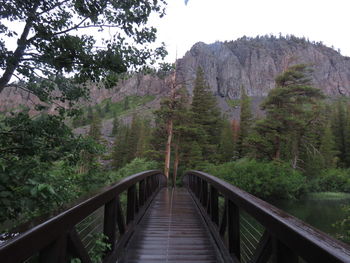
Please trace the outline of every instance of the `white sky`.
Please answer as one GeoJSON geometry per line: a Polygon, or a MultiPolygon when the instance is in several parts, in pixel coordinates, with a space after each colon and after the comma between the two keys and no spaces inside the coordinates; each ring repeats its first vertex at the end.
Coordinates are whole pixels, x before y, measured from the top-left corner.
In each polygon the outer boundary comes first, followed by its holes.
{"type": "Polygon", "coordinates": [[[282,35],[291,34],[300,37],[304,36],[312,41],[321,41],[328,46],[333,46],[340,49],[342,55],[350,56],[350,0],[231,0],[189,0],[186,7],[184,0],[168,0],[167,14],[163,19],[152,18],[150,23],[158,28],[158,41],[166,43],[169,54],[165,61],[174,63],[177,49],[178,58],[182,57],[196,42],[212,43],[216,41],[234,40],[244,35],[252,37],[259,35],[271,34],[278,35],[281,31],[282,35]]]}

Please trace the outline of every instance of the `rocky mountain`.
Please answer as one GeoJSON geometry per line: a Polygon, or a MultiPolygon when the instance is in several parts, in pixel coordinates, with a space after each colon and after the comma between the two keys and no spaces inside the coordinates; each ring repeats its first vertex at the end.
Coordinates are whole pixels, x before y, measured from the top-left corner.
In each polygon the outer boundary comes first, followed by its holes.
{"type": "Polygon", "coordinates": [[[243,84],[249,96],[256,97],[265,97],[268,93],[275,85],[274,81],[275,77],[288,67],[295,64],[309,64],[314,71],[312,75],[313,81],[313,85],[323,90],[326,95],[333,96],[343,95],[350,96],[350,58],[342,56],[339,52],[325,46],[321,43],[316,43],[291,36],[277,38],[273,36],[267,36],[265,37],[250,38],[244,37],[235,41],[225,42],[218,42],[211,44],[207,44],[200,42],[196,44],[187,52],[183,58],[178,61],[179,78],[186,83],[190,93],[193,88],[193,82],[189,81],[195,78],[196,69],[200,66],[204,71],[208,82],[214,93],[219,96],[231,99],[236,99],[240,98],[240,88],[243,84]]]}
{"type": "MultiPolygon", "coordinates": [[[[230,116],[237,117],[238,111],[237,107],[229,106],[228,101],[240,99],[240,86],[244,86],[247,92],[253,99],[256,111],[259,103],[275,85],[274,78],[289,66],[302,63],[310,65],[314,71],[312,75],[313,85],[323,90],[327,96],[350,96],[350,58],[342,56],[339,52],[322,44],[309,41],[291,36],[283,37],[266,36],[253,38],[244,37],[235,41],[225,42],[216,42],[212,44],[207,44],[200,42],[194,45],[177,63],[177,82],[184,83],[191,95],[196,72],[199,65],[204,70],[206,78],[213,92],[217,96],[220,107],[230,116]]],[[[166,95],[169,87],[168,83],[170,76],[160,77],[155,74],[151,75],[144,75],[138,74],[119,82],[117,86],[108,90],[92,84],[90,90],[91,97],[90,101],[82,102],[88,104],[97,104],[108,98],[113,102],[122,100],[125,96],[134,95],[142,96],[147,95],[155,95],[158,101],[150,106],[157,107],[160,98],[166,95]]],[[[23,91],[12,88],[7,88],[0,95],[0,112],[23,105],[33,108],[33,103],[37,102],[37,98],[23,91]]]]}
{"type": "MultiPolygon", "coordinates": [[[[139,96],[154,95],[158,98],[165,96],[167,90],[169,78],[166,76],[161,78],[156,75],[151,75],[135,74],[135,75],[127,77],[118,82],[116,86],[110,89],[106,89],[98,85],[92,84],[89,86],[90,94],[89,100],[80,101],[79,103],[85,105],[95,105],[100,103],[109,97],[112,102],[117,102],[128,96],[135,95],[139,96]]],[[[7,87],[0,94],[0,112],[5,112],[12,109],[23,108],[25,107],[30,109],[30,113],[35,114],[34,105],[39,103],[40,101],[37,97],[19,88],[13,87],[7,87]]],[[[50,112],[54,112],[55,105],[51,105],[48,110],[50,112]]]]}

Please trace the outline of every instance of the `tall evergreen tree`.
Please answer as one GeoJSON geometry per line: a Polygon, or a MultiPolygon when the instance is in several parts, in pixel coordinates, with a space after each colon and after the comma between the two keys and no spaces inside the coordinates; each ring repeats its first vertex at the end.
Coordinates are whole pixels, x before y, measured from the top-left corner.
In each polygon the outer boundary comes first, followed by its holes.
{"type": "Polygon", "coordinates": [[[216,100],[204,78],[204,73],[202,69],[198,68],[194,85],[193,98],[191,106],[192,118],[192,123],[194,127],[197,131],[197,142],[201,149],[204,159],[210,161],[215,161],[217,158],[217,148],[219,144],[220,140],[221,130],[222,126],[222,122],[219,109],[217,106],[216,100]]]}
{"type": "Polygon", "coordinates": [[[241,88],[241,92],[240,113],[240,124],[239,135],[237,145],[239,157],[244,157],[247,153],[248,152],[247,147],[247,141],[251,128],[253,119],[253,115],[251,111],[251,103],[250,99],[245,90],[244,86],[242,86],[241,88]]]}
{"type": "Polygon", "coordinates": [[[323,158],[324,168],[330,168],[335,166],[335,156],[337,152],[336,153],[335,146],[334,137],[332,132],[331,125],[328,121],[324,128],[320,144],[320,152],[323,158]]]}
{"type": "Polygon", "coordinates": [[[258,133],[262,136],[262,139],[258,139],[265,150],[273,151],[269,155],[274,159],[286,159],[291,161],[294,168],[296,168],[300,157],[300,147],[304,145],[303,140],[305,133],[310,125],[320,116],[319,104],[319,100],[325,98],[320,89],[312,88],[309,76],[310,71],[306,65],[295,65],[288,69],[276,78],[276,87],[270,91],[268,96],[262,105],[262,109],[266,111],[266,118],[256,125],[258,133]],[[292,157],[288,158],[284,157],[282,151],[286,144],[290,144],[289,151],[292,157]]]}
{"type": "Polygon", "coordinates": [[[332,120],[332,128],[335,139],[336,150],[338,151],[339,165],[343,167],[346,167],[346,158],[348,154],[347,143],[347,121],[348,121],[346,108],[346,104],[344,100],[339,100],[335,102],[335,109],[334,114],[332,120]]]}
{"type": "Polygon", "coordinates": [[[223,121],[223,126],[221,134],[220,142],[218,150],[219,154],[220,161],[223,162],[227,162],[232,161],[235,155],[236,146],[235,148],[234,136],[231,122],[227,121],[223,121]]]}
{"type": "Polygon", "coordinates": [[[115,135],[114,136],[118,133],[118,131],[121,125],[118,117],[116,115],[113,120],[113,123],[111,135],[115,135]]]}

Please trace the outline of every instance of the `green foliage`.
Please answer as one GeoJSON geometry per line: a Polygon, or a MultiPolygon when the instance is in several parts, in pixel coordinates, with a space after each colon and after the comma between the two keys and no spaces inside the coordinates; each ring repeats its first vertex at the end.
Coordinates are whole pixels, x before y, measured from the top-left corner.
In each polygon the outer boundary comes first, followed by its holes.
{"type": "Polygon", "coordinates": [[[236,152],[236,146],[234,142],[233,133],[231,125],[232,124],[228,121],[223,121],[223,126],[219,145],[218,150],[220,162],[227,162],[231,161],[235,158],[236,152]]]}
{"type": "Polygon", "coordinates": [[[104,233],[99,233],[98,235],[97,233],[93,239],[95,240],[95,243],[92,249],[89,253],[92,263],[100,263],[102,262],[106,252],[107,251],[111,249],[111,244],[108,243],[108,237],[103,234],[104,233]]]}
{"type": "Polygon", "coordinates": [[[126,177],[143,171],[150,170],[158,169],[159,168],[158,164],[154,161],[149,161],[145,159],[141,158],[135,158],[130,162],[123,167],[119,169],[116,171],[112,171],[108,173],[109,181],[114,182],[121,179],[126,177]]]}
{"type": "Polygon", "coordinates": [[[217,106],[216,99],[211,92],[209,87],[204,78],[204,73],[202,69],[198,68],[194,85],[193,96],[191,107],[191,118],[192,128],[196,134],[194,139],[198,144],[201,148],[202,155],[204,159],[210,161],[214,161],[218,159],[218,156],[216,154],[217,150],[220,140],[222,125],[221,113],[217,106]]]}
{"type": "Polygon", "coordinates": [[[321,173],[316,177],[312,180],[310,184],[313,188],[309,190],[316,192],[345,192],[350,193],[350,170],[348,169],[338,169],[332,168],[334,169],[328,169],[321,171],[321,173]]]}
{"type": "Polygon", "coordinates": [[[147,152],[150,148],[149,144],[150,136],[150,125],[148,120],[142,120],[134,114],[130,128],[129,126],[120,126],[115,138],[115,140],[112,155],[112,163],[113,167],[117,169],[122,167],[137,157],[145,157],[147,152]]]}
{"type": "Polygon", "coordinates": [[[249,96],[247,95],[244,87],[242,85],[241,89],[241,93],[240,114],[240,127],[237,145],[237,150],[239,154],[239,157],[244,157],[248,152],[248,137],[250,133],[253,120],[253,116],[251,110],[251,104],[249,96]]]}
{"type": "Polygon", "coordinates": [[[199,168],[224,180],[250,193],[263,199],[286,199],[299,198],[305,191],[305,179],[301,173],[291,168],[288,164],[275,162],[264,162],[246,159],[241,159],[235,162],[230,162],[219,165],[207,164],[199,168]]]}
{"type": "Polygon", "coordinates": [[[321,110],[320,100],[324,98],[321,90],[314,88],[310,86],[309,70],[306,65],[295,65],[288,69],[276,78],[276,87],[270,91],[268,96],[261,106],[262,109],[266,111],[266,118],[258,122],[255,129],[256,132],[250,143],[256,146],[256,155],[260,155],[262,150],[266,159],[280,159],[291,162],[293,168],[300,168],[299,163],[301,157],[308,149],[304,147],[315,147],[306,132],[310,130],[316,125],[317,127],[317,121],[320,117],[321,110]]]}
{"type": "Polygon", "coordinates": [[[131,67],[138,67],[166,54],[164,47],[150,49],[147,45],[155,41],[156,37],[156,29],[148,25],[148,18],[153,13],[163,16],[164,12],[164,1],[149,1],[139,0],[128,3],[103,0],[98,2],[67,0],[69,1],[51,0],[19,1],[12,0],[2,3],[0,15],[1,24],[0,31],[1,38],[0,43],[0,66],[2,74],[0,78],[0,92],[14,75],[20,76],[31,84],[25,87],[45,101],[50,98],[65,100],[76,100],[84,94],[85,86],[75,84],[85,84],[88,79],[97,82],[102,80],[108,86],[114,85],[116,74],[124,72],[131,67]],[[5,41],[5,37],[16,40],[16,47],[9,47],[5,41]],[[22,32],[16,32],[13,23],[24,22],[22,32]],[[109,39],[104,38],[102,45],[96,41],[107,31],[111,34],[109,39]],[[57,88],[62,92],[57,96],[50,92],[57,88]],[[68,81],[64,76],[69,74],[73,76],[68,81]],[[129,44],[125,39],[129,38],[129,44]]]}
{"type": "Polygon", "coordinates": [[[341,232],[337,233],[336,237],[344,242],[349,243],[350,243],[350,206],[348,205],[344,205],[342,208],[345,214],[345,217],[334,224],[334,225],[341,230],[339,231],[341,232]]]}

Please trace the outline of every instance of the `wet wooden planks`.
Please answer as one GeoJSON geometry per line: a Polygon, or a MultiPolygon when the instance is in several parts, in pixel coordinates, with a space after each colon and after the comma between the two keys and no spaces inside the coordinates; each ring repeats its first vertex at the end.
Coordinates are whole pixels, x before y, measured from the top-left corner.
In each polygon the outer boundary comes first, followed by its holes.
{"type": "Polygon", "coordinates": [[[126,254],[122,262],[142,262],[146,263],[151,262],[202,262],[206,263],[211,262],[218,262],[212,241],[199,215],[190,195],[186,189],[178,188],[175,190],[163,188],[153,202],[152,205],[138,226],[126,249],[126,254]]]}

